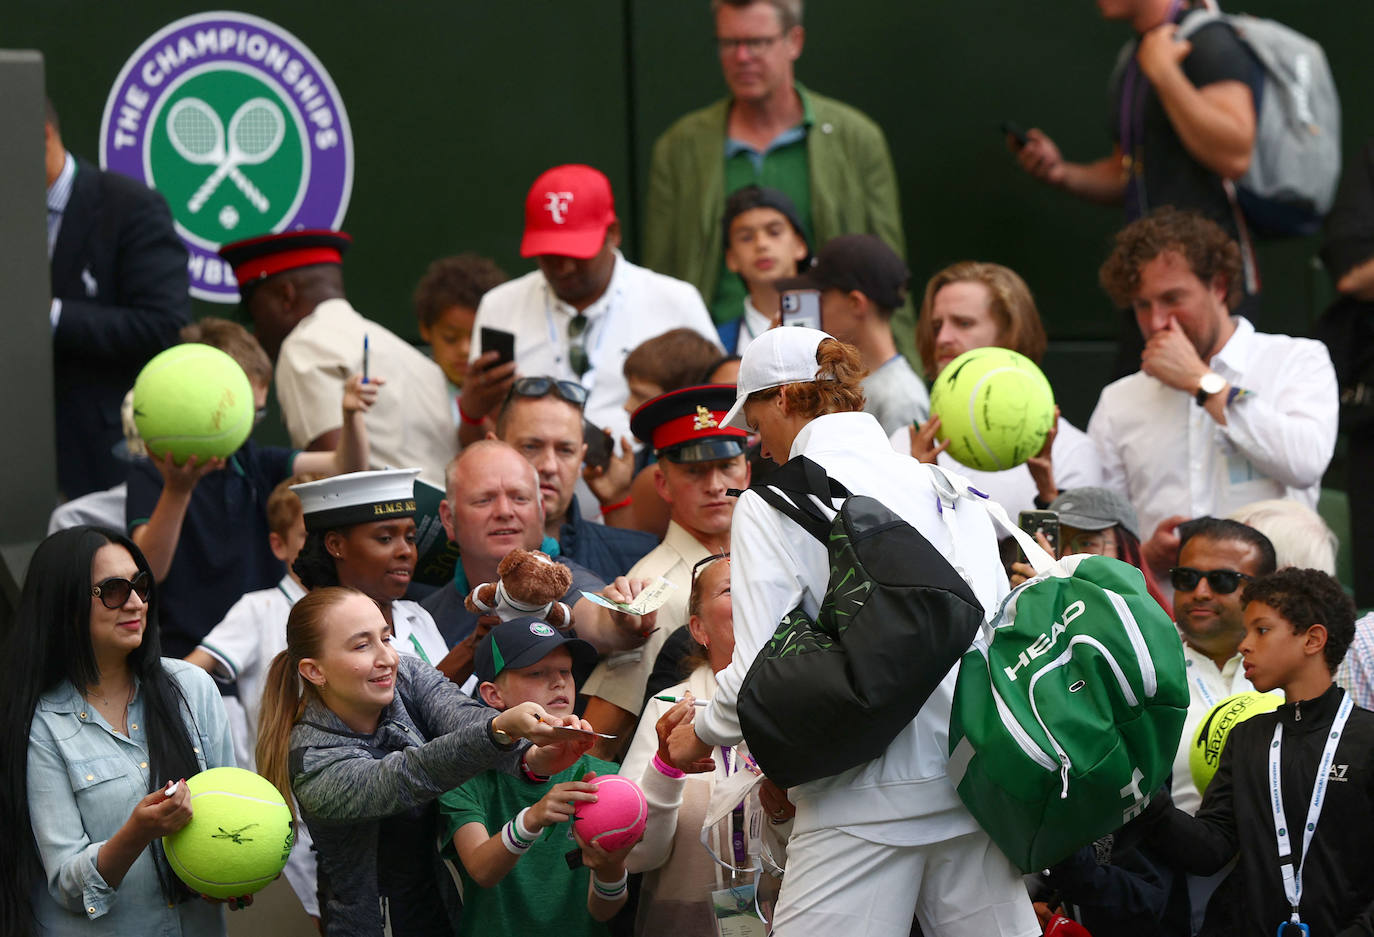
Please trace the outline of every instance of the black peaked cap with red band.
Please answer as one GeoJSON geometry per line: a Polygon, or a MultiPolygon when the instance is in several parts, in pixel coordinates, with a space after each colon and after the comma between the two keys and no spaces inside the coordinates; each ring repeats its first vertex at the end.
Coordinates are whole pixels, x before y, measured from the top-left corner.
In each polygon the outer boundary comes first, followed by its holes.
{"type": "Polygon", "coordinates": [[[736,397],[736,386],[728,384],[687,387],[658,396],[644,403],[632,414],[630,426],[635,437],[654,448],[660,458],[674,462],[700,462],[731,458],[745,453],[747,436],[745,431],[722,425],[723,419],[736,397]]]}
{"type": "Polygon", "coordinates": [[[351,244],[352,238],[344,232],[324,229],[310,229],[288,231],[260,236],[223,245],[219,250],[220,256],[232,266],[238,283],[241,287],[290,270],[322,264],[342,264],[342,255],[351,244]]]}

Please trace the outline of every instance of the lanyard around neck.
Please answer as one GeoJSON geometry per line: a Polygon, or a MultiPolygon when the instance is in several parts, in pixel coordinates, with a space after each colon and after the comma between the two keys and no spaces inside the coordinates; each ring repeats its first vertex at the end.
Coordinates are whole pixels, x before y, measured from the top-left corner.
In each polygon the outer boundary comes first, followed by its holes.
{"type": "Polygon", "coordinates": [[[1294,857],[1283,806],[1280,767],[1283,725],[1281,721],[1276,725],[1269,753],[1269,787],[1285,896],[1291,908],[1291,923],[1300,925],[1299,908],[1302,892],[1302,867],[1307,858],[1310,844],[1320,816],[1329,779],[1329,771],[1346,722],[1354,707],[1348,692],[1343,698],[1331,728],[1318,765],[1316,779],[1303,833],[1302,854],[1294,857]]]}

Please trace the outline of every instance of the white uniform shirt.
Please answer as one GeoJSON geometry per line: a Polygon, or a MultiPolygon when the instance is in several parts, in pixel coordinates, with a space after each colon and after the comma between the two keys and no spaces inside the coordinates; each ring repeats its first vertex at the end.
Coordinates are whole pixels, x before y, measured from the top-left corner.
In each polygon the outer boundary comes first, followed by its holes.
{"type": "MultiPolygon", "coordinates": [[[[983,471],[963,465],[944,451],[937,458],[937,464],[968,479],[973,488],[985,494],[1002,506],[1014,521],[1020,511],[1035,509],[1034,500],[1039,491],[1026,464],[1002,471],[983,471]]],[[[1086,434],[1061,417],[1051,452],[1056,486],[1061,491],[1088,486],[1101,486],[1104,481],[1098,449],[1086,434]]],[[[908,429],[904,427],[890,435],[890,443],[896,451],[907,455],[911,451],[908,429]]]]}
{"type": "Polygon", "coordinates": [[[438,364],[378,323],[361,317],[346,300],[336,299],[321,303],[284,339],[276,366],[276,390],[293,447],[304,448],[316,438],[341,426],[343,389],[349,376],[363,371],[363,339],[367,336],[369,348],[369,374],[386,379],[374,405],[365,417],[373,467],[420,467],[422,478],[442,488],[448,463],[458,451],[457,434],[451,419],[447,380],[438,364]]]}
{"type": "Polygon", "coordinates": [[[670,522],[663,542],[639,560],[626,574],[627,578],[653,581],[662,576],[676,586],[656,615],[656,631],[639,647],[609,655],[599,662],[581,690],[585,695],[598,697],[636,716],[641,710],[647,682],[659,652],[668,636],[687,623],[692,569],[695,563],[715,552],[706,548],[690,533],[675,522],[670,522]]]}
{"type": "MultiPolygon", "coordinates": [[[[720,348],[719,336],[698,291],[691,285],[627,262],[617,250],[612,276],[602,296],[583,311],[589,321],[583,336],[591,368],[580,379],[569,362],[569,325],[578,310],[558,299],[539,270],[493,288],[481,298],[474,325],[475,336],[484,326],[514,333],[517,370],[521,376],[548,376],[580,382],[590,391],[585,417],[596,426],[611,430],[615,438],[629,437],[629,416],[623,409],[629,391],[622,369],[628,353],[646,340],[678,327],[692,328],[720,348]]],[[[471,360],[481,356],[480,341],[472,342],[471,360]]]]}
{"type": "Polygon", "coordinates": [[[393,644],[397,651],[419,657],[436,667],[450,649],[429,612],[416,602],[405,600],[397,600],[392,603],[392,612],[394,639],[393,644]]]}
{"type": "MultiPolygon", "coordinates": [[[[256,740],[265,678],[273,658],[286,648],[286,624],[292,607],[305,593],[304,588],[287,574],[274,588],[245,593],[228,611],[223,619],[202,640],[198,648],[213,656],[218,666],[215,675],[227,682],[237,682],[239,694],[247,719],[250,737],[256,740]]],[[[252,770],[252,764],[241,766],[252,770]]]]}
{"type": "MultiPolygon", "coordinates": [[[[903,846],[933,843],[978,830],[947,776],[949,717],[958,668],[953,668],[915,717],[879,758],[831,777],[803,784],[788,791],[797,808],[795,833],[835,827],[867,841],[903,846]]],[[[853,493],[874,496],[921,532],[952,564],[963,569],[979,602],[992,609],[1007,591],[1007,580],[999,559],[993,523],[982,506],[968,500],[944,506],[943,514],[927,468],[907,455],[895,453],[877,421],[867,413],[837,413],[814,419],[800,431],[788,457],[807,455],[853,493]]],[[[718,690],[710,705],[696,713],[697,734],[709,745],[735,745],[742,737],[736,706],[740,686],[757,653],[774,634],[783,616],[799,605],[814,617],[829,581],[827,548],[748,490],[735,507],[731,536],[735,651],[730,666],[717,674],[718,690]]]]}
{"type": "Polygon", "coordinates": [[[1187,393],[1169,387],[1140,371],[1104,388],[1087,429],[1101,454],[1105,486],[1123,492],[1139,514],[1142,539],[1148,539],[1160,521],[1170,516],[1226,516],[1239,507],[1261,499],[1287,498],[1315,509],[1322,477],[1332,457],[1337,431],[1338,392],[1335,375],[1326,347],[1318,341],[1256,332],[1245,318],[1236,318],[1236,331],[1209,364],[1233,386],[1251,392],[1226,407],[1227,426],[1221,426],[1187,393]]]}
{"type": "Polygon", "coordinates": [[[1255,689],[1244,675],[1241,655],[1237,653],[1220,670],[1213,660],[1184,641],[1183,646],[1189,690],[1189,705],[1173,767],[1172,796],[1175,806],[1191,815],[1195,814],[1201,803],[1201,796],[1192,777],[1189,758],[1197,728],[1213,706],[1229,696],[1255,689]]]}

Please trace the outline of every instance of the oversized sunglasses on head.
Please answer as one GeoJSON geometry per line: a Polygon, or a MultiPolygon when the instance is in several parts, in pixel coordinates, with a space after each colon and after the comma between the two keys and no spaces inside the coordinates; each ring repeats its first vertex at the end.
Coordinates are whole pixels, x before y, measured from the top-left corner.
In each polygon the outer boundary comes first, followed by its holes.
{"type": "Polygon", "coordinates": [[[562,399],[580,408],[585,406],[589,392],[583,385],[572,381],[556,379],[544,376],[518,378],[513,384],[510,393],[513,396],[532,398],[541,398],[552,392],[562,399]]]}
{"type": "Polygon", "coordinates": [[[141,571],[131,580],[120,577],[108,578],[92,586],[91,595],[99,598],[105,607],[112,610],[122,607],[128,600],[131,592],[137,594],[141,601],[146,601],[150,593],[153,581],[149,572],[141,571]]]}
{"type": "Polygon", "coordinates": [[[1188,567],[1175,567],[1170,570],[1171,583],[1176,591],[1193,591],[1197,586],[1204,577],[1215,594],[1231,594],[1244,582],[1254,578],[1249,575],[1233,570],[1220,569],[1204,571],[1188,567]]]}
{"type": "Polygon", "coordinates": [[[691,569],[691,582],[694,586],[697,579],[704,568],[720,560],[728,560],[730,557],[730,551],[725,551],[704,557],[696,562],[691,569]]]}

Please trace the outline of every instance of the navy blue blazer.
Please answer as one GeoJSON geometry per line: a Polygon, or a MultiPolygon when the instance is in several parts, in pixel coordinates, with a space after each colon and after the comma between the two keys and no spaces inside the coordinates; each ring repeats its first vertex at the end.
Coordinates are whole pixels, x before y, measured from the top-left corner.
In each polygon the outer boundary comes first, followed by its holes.
{"type": "Polygon", "coordinates": [[[144,364],[157,353],[178,341],[178,330],[191,321],[187,252],[176,234],[168,206],[161,195],[130,177],[101,170],[87,160],[80,159],[51,260],[51,294],[63,302],[53,339],[59,487],[67,499],[123,482],[128,467],[112,455],[113,446],[123,437],[118,407],[144,364]]]}

